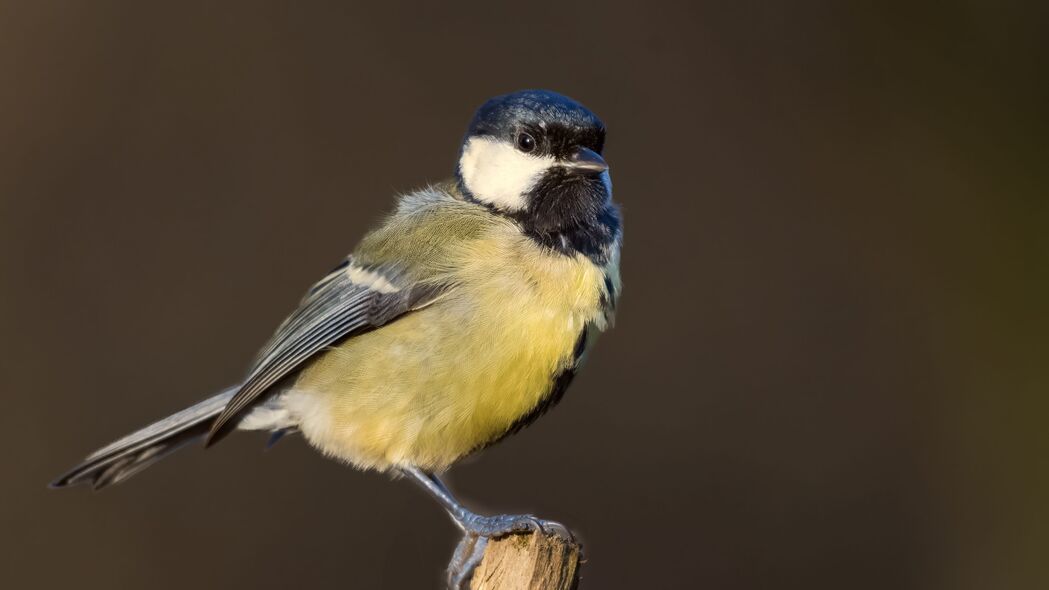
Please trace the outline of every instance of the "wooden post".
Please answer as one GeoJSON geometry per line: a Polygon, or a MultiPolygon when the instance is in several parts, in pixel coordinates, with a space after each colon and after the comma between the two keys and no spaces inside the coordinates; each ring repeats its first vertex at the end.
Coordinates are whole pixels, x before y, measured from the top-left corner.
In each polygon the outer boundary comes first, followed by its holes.
{"type": "Polygon", "coordinates": [[[488,541],[481,561],[474,572],[470,586],[471,590],[572,590],[578,583],[581,545],[552,533],[537,532],[529,534],[515,534],[488,541]]]}

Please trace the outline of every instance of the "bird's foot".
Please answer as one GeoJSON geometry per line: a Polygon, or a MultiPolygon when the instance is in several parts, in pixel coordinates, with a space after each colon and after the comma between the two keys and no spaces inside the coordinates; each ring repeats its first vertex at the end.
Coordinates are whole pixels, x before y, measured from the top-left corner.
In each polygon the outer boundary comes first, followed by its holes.
{"type": "Polygon", "coordinates": [[[456,548],[448,569],[448,590],[469,590],[471,581],[474,571],[482,561],[489,538],[469,533],[465,533],[456,548]]]}
{"type": "Polygon", "coordinates": [[[489,540],[513,534],[528,534],[535,533],[556,535],[570,542],[574,542],[574,537],[564,525],[553,521],[542,520],[530,515],[510,515],[482,516],[471,513],[467,513],[456,519],[465,532],[458,545],[448,568],[448,589],[453,590],[468,590],[474,571],[483,559],[489,540]]]}
{"type": "Polygon", "coordinates": [[[537,532],[557,535],[569,541],[575,540],[569,530],[562,524],[552,521],[542,520],[530,515],[507,515],[481,516],[470,512],[456,519],[466,534],[489,538],[496,538],[511,534],[524,534],[537,532]]]}

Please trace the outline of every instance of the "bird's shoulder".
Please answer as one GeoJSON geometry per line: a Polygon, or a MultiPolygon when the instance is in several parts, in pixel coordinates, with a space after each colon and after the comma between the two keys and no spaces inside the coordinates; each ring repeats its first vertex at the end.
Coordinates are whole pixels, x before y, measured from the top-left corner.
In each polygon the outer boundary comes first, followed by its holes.
{"type": "Polygon", "coordinates": [[[479,204],[464,199],[453,181],[428,186],[400,196],[394,210],[374,229],[365,236],[349,256],[353,263],[365,268],[383,268],[388,273],[397,274],[410,281],[429,280],[446,271],[449,258],[464,244],[511,225],[507,220],[498,216],[479,204]]]}

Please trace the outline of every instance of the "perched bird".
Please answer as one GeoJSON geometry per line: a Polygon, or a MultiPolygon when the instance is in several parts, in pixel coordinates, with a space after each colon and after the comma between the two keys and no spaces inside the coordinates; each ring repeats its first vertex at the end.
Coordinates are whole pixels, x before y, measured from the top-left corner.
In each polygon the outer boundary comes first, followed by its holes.
{"type": "Polygon", "coordinates": [[[560,400],[595,335],[610,325],[619,291],[620,215],[611,200],[611,182],[603,151],[606,130],[601,120],[580,103],[550,91],[528,90],[491,98],[478,109],[463,140],[454,179],[400,197],[395,210],[339,266],[313,286],[260,352],[241,383],[100,449],[53,483],[54,488],[87,482],[97,489],[126,479],[190,442],[202,440],[210,447],[235,429],[301,433],[320,452],[360,468],[401,472],[427,489],[467,533],[489,538],[548,525],[530,516],[481,516],[466,510],[437,476],[460,459],[518,431],[560,400]]]}

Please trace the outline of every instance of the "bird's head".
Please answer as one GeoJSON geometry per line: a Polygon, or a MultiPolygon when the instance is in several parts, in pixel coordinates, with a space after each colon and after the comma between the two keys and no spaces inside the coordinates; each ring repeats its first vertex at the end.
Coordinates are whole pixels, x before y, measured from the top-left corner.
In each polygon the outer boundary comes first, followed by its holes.
{"type": "Polygon", "coordinates": [[[539,232],[558,232],[600,214],[610,204],[611,184],[607,164],[602,156],[606,129],[601,120],[584,106],[568,97],[547,90],[527,90],[491,98],[478,109],[463,141],[457,172],[460,188],[466,197],[515,218],[539,232]]]}

